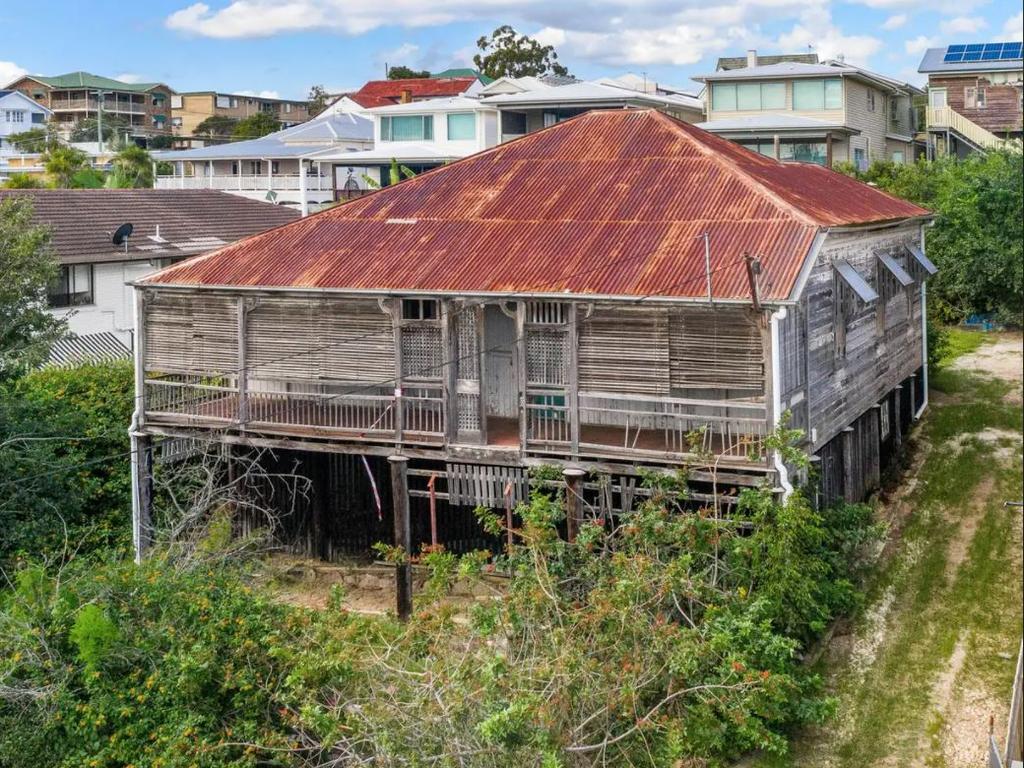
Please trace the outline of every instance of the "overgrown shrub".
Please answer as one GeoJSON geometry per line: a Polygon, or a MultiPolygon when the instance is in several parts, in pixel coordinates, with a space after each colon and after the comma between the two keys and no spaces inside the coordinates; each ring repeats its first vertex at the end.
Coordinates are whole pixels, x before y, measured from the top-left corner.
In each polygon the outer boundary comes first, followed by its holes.
{"type": "Polygon", "coordinates": [[[39,370],[0,386],[0,566],[8,567],[17,556],[46,557],[66,546],[83,551],[106,545],[124,546],[130,539],[130,473],[128,429],[133,407],[133,371],[129,362],[123,361],[67,369],[51,368],[39,370]]]}

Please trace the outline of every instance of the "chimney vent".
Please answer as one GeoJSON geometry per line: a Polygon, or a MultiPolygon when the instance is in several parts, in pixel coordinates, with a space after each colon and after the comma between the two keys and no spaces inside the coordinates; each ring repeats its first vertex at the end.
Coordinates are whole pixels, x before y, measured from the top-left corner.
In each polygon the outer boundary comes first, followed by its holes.
{"type": "Polygon", "coordinates": [[[411,89],[405,88],[400,90],[400,103],[410,103],[412,100],[412,94],[411,89]]]}
{"type": "Polygon", "coordinates": [[[757,67],[757,53],[756,49],[749,49],[747,52],[747,67],[757,67]]]}

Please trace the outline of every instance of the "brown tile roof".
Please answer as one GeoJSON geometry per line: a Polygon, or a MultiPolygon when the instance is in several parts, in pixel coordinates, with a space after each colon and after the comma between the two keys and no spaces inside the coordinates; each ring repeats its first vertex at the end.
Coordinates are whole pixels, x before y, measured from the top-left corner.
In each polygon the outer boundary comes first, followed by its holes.
{"type": "Polygon", "coordinates": [[[299,218],[297,210],[211,190],[97,189],[45,189],[41,190],[0,190],[0,199],[28,196],[34,199],[34,221],[52,228],[51,244],[62,263],[138,260],[174,257],[203,253],[299,218]],[[135,227],[126,254],[123,246],[114,246],[111,239],[113,232],[126,221],[135,227]],[[158,226],[163,244],[154,240],[158,226]]]}
{"type": "Polygon", "coordinates": [[[408,90],[413,100],[456,96],[462,94],[478,79],[474,77],[458,77],[454,78],[419,78],[369,81],[358,90],[348,96],[366,109],[400,103],[402,91],[408,90]]]}
{"type": "Polygon", "coordinates": [[[780,163],[653,110],[593,111],[422,175],[368,196],[153,275],[145,282],[186,285],[314,288],[408,292],[493,293],[571,293],[583,295],[701,297],[706,292],[703,233],[709,232],[714,296],[742,300],[749,296],[743,257],[747,252],[762,258],[764,298],[788,298],[816,234],[825,227],[895,221],[927,215],[928,211],[820,166],[780,163]]]}

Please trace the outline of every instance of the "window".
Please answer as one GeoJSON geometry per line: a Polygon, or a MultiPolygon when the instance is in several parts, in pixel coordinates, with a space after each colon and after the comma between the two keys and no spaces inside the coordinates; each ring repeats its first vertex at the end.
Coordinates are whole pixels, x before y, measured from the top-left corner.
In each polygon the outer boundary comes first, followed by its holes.
{"type": "Polygon", "coordinates": [[[171,105],[172,109],[179,109],[183,108],[183,99],[181,95],[171,95],[171,105]]]}
{"type": "Polygon", "coordinates": [[[183,121],[181,117],[173,117],[171,123],[172,121],[172,126],[178,127],[182,127],[183,121]]]}
{"type": "Polygon", "coordinates": [[[894,125],[899,124],[899,119],[898,98],[890,98],[888,104],[890,122],[894,125]]]}
{"type": "Polygon", "coordinates": [[[381,141],[433,141],[433,126],[434,120],[432,115],[414,115],[406,116],[382,116],[380,127],[381,141]]]}
{"type": "Polygon", "coordinates": [[[459,113],[457,114],[448,114],[447,121],[448,140],[452,141],[467,140],[471,140],[475,139],[476,131],[476,118],[474,113],[459,113]]]}
{"type": "Polygon", "coordinates": [[[780,110],[785,109],[786,91],[785,83],[779,82],[767,83],[717,83],[712,85],[712,109],[716,111],[747,111],[780,110]]]}
{"type": "Polygon", "coordinates": [[[31,118],[31,122],[34,124],[41,124],[45,122],[45,115],[40,112],[33,112],[31,118]]]}
{"type": "Polygon", "coordinates": [[[874,112],[876,109],[876,96],[875,91],[869,89],[866,91],[867,101],[867,110],[870,112],[874,112]]]}
{"type": "Polygon", "coordinates": [[[21,110],[6,110],[6,121],[9,123],[23,123],[24,121],[25,112],[21,110]]]}
{"type": "Polygon", "coordinates": [[[866,149],[858,147],[854,149],[854,155],[853,162],[858,171],[865,172],[868,167],[867,154],[866,149]]]}
{"type": "Polygon", "coordinates": [[[62,308],[93,304],[93,265],[89,264],[61,266],[59,277],[50,287],[48,293],[48,301],[51,308],[62,308]]]}
{"type": "Polygon", "coordinates": [[[893,163],[900,164],[904,164],[905,160],[905,156],[903,151],[893,151],[891,159],[893,163]]]}
{"type": "Polygon", "coordinates": [[[933,88],[929,90],[929,105],[934,108],[942,108],[947,106],[947,88],[933,88]]]}
{"type": "Polygon", "coordinates": [[[970,109],[978,109],[986,107],[986,93],[984,88],[975,86],[977,87],[964,87],[964,107],[970,109]]]}
{"type": "Polygon", "coordinates": [[[216,95],[216,108],[229,108],[233,106],[234,99],[227,96],[216,95]]]}
{"type": "Polygon", "coordinates": [[[271,163],[271,173],[275,175],[279,173],[279,161],[273,160],[271,163]]]}
{"type": "Polygon", "coordinates": [[[812,163],[820,165],[826,165],[827,159],[827,146],[825,142],[798,141],[786,141],[780,143],[780,160],[812,163]]]}
{"type": "Polygon", "coordinates": [[[432,320],[437,319],[438,315],[437,301],[432,299],[403,299],[402,304],[402,320],[432,320]]]}
{"type": "Polygon", "coordinates": [[[501,121],[502,135],[524,135],[527,131],[527,119],[525,113],[517,112],[500,112],[501,121]]]}
{"type": "Polygon", "coordinates": [[[290,103],[285,103],[283,106],[283,111],[286,113],[291,113],[292,111],[292,104],[290,103]]]}
{"type": "Polygon", "coordinates": [[[164,96],[161,94],[155,94],[152,99],[153,106],[158,107],[162,107],[164,103],[164,96]]]}
{"type": "Polygon", "coordinates": [[[831,78],[822,80],[797,80],[793,82],[793,110],[829,110],[842,108],[842,80],[837,78],[831,78]]]}

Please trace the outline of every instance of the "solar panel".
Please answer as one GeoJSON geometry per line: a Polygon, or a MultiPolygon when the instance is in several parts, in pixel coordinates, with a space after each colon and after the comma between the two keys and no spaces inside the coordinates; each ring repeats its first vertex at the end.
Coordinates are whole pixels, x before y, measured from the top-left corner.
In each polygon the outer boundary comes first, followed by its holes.
{"type": "Polygon", "coordinates": [[[981,61],[1001,61],[1021,59],[1023,44],[1019,42],[1010,42],[1008,43],[994,43],[955,45],[948,46],[947,51],[943,59],[944,63],[976,62],[981,61]]]}

